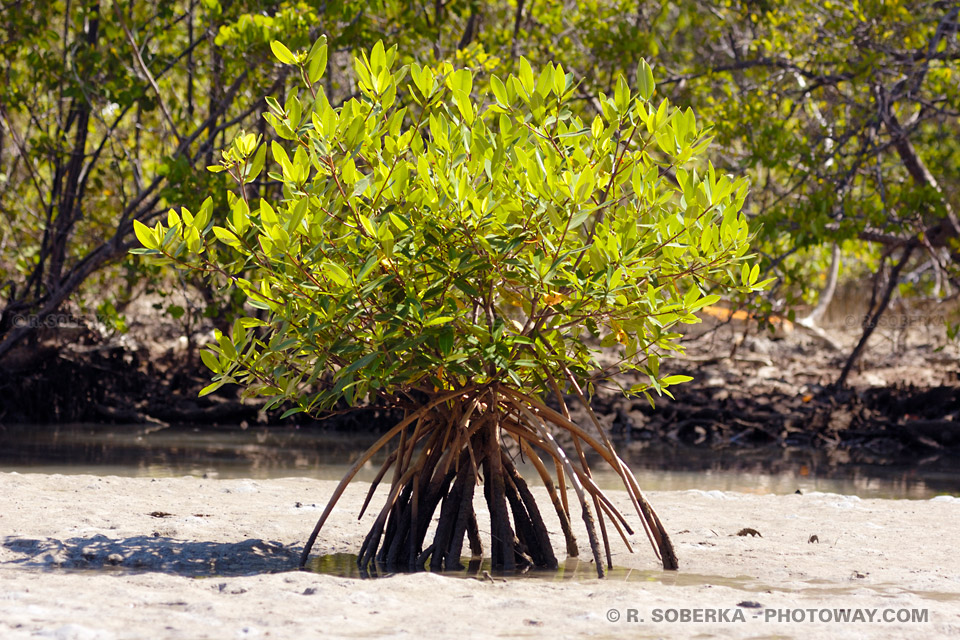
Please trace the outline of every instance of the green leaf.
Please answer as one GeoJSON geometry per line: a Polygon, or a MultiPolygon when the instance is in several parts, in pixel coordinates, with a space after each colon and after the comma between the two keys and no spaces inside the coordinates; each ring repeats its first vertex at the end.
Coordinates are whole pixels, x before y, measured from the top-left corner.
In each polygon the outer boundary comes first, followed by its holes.
{"type": "Polygon", "coordinates": [[[243,235],[250,226],[249,215],[249,208],[245,200],[238,198],[233,205],[231,213],[231,223],[239,235],[243,235]]]}
{"type": "Polygon", "coordinates": [[[553,87],[554,93],[558,96],[562,96],[565,92],[567,82],[566,75],[561,65],[558,64],[554,69],[553,74],[553,87]]]}
{"type": "Polygon", "coordinates": [[[213,201],[212,197],[207,197],[203,202],[200,209],[195,218],[193,224],[196,228],[202,232],[205,231],[210,222],[212,217],[213,201]]]}
{"type": "Polygon", "coordinates": [[[366,192],[372,182],[373,176],[369,175],[365,175],[353,184],[351,196],[354,197],[360,197],[366,192]]]}
{"type": "Polygon", "coordinates": [[[134,219],[133,224],[135,234],[139,242],[145,247],[149,249],[159,249],[159,243],[155,237],[153,230],[145,225],[141,221],[134,219]]]}
{"type": "Polygon", "coordinates": [[[222,227],[214,226],[213,229],[213,233],[218,240],[229,246],[239,249],[242,245],[234,233],[222,227]]]}
{"type": "Polygon", "coordinates": [[[688,305],[691,311],[695,311],[704,307],[712,305],[717,303],[721,298],[721,296],[715,294],[711,294],[700,299],[691,305],[688,305]]]}
{"type": "Polygon", "coordinates": [[[468,96],[472,93],[473,78],[472,73],[467,69],[460,69],[453,74],[452,79],[453,79],[452,88],[456,91],[460,91],[468,96]]]}
{"type": "Polygon", "coordinates": [[[296,63],[296,58],[292,52],[283,44],[275,40],[270,43],[271,49],[275,56],[281,63],[291,65],[296,63]]]}
{"type": "Polygon", "coordinates": [[[520,68],[518,78],[527,95],[533,94],[535,85],[534,82],[534,76],[531,65],[525,57],[521,56],[519,64],[520,68]]]}
{"type": "Polygon", "coordinates": [[[308,79],[313,84],[317,83],[322,77],[326,69],[328,57],[327,44],[327,40],[326,36],[321,36],[314,44],[307,58],[308,79]]]}
{"type": "Polygon", "coordinates": [[[468,94],[458,90],[454,90],[453,93],[457,106],[459,112],[464,121],[468,125],[472,125],[474,120],[474,112],[470,98],[468,94]]]}
{"type": "Polygon", "coordinates": [[[266,96],[265,101],[273,114],[277,116],[282,118],[286,117],[286,113],[284,109],[280,106],[278,102],[274,97],[270,96],[266,96]]]}
{"type": "Polygon", "coordinates": [[[271,142],[271,150],[275,161],[280,164],[285,174],[292,172],[292,165],[288,155],[281,145],[275,140],[271,142]]]}
{"type": "Polygon", "coordinates": [[[382,40],[378,40],[372,49],[370,55],[370,69],[376,74],[383,68],[386,66],[386,58],[384,45],[382,40]]]}
{"type": "Polygon", "coordinates": [[[342,286],[349,284],[350,280],[349,273],[338,264],[328,261],[324,261],[321,263],[324,274],[334,281],[337,285],[342,286]]]}
{"type": "Polygon", "coordinates": [[[373,237],[376,237],[377,233],[376,229],[371,220],[366,216],[362,214],[358,214],[361,224],[368,234],[373,237]]]}
{"type": "Polygon", "coordinates": [[[587,164],[583,169],[578,178],[574,190],[574,197],[577,202],[586,202],[592,194],[596,183],[596,179],[593,168],[587,164]]]}
{"type": "Polygon", "coordinates": [[[640,62],[637,66],[637,87],[640,92],[640,97],[646,102],[650,100],[653,96],[653,92],[657,87],[653,79],[653,71],[647,63],[648,62],[641,57],[640,62]]]}
{"type": "Polygon", "coordinates": [[[217,342],[222,352],[227,359],[234,360],[237,358],[237,352],[235,347],[229,336],[220,333],[217,337],[217,342]]]}
{"type": "Polygon", "coordinates": [[[389,217],[391,221],[397,228],[401,232],[405,231],[411,227],[403,218],[391,211],[389,213],[389,217]]]}
{"type": "Polygon", "coordinates": [[[260,174],[265,164],[266,150],[266,145],[260,145],[252,161],[248,164],[246,172],[244,176],[244,182],[249,183],[255,181],[260,174]]]}
{"type": "Polygon", "coordinates": [[[752,290],[757,291],[761,290],[765,290],[769,285],[777,280],[777,278],[773,277],[757,283],[752,286],[752,290]]]}
{"type": "Polygon", "coordinates": [[[503,106],[509,106],[510,104],[507,90],[505,86],[498,76],[494,75],[491,75],[490,80],[490,86],[498,103],[503,106]]]}
{"type": "Polygon", "coordinates": [[[448,326],[442,331],[438,337],[438,344],[442,354],[445,356],[449,356],[453,350],[455,337],[455,333],[452,326],[448,326]]]}
{"type": "Polygon", "coordinates": [[[223,386],[226,382],[222,381],[216,381],[211,384],[206,386],[199,392],[198,396],[201,397],[205,396],[217,390],[223,386]]]}
{"type": "Polygon", "coordinates": [[[200,352],[202,362],[212,371],[217,374],[221,373],[221,366],[215,353],[205,349],[200,352]]]}
{"type": "Polygon", "coordinates": [[[271,226],[279,223],[279,219],[275,211],[268,201],[261,198],[260,202],[259,215],[264,226],[271,226]]]}
{"type": "Polygon", "coordinates": [[[351,363],[350,365],[338,372],[337,376],[341,379],[347,378],[358,370],[364,368],[382,355],[378,353],[369,353],[361,358],[351,363]]]}
{"type": "Polygon", "coordinates": [[[294,407],[286,411],[280,416],[280,420],[283,420],[290,416],[300,413],[304,412],[304,409],[301,407],[294,407]]]}

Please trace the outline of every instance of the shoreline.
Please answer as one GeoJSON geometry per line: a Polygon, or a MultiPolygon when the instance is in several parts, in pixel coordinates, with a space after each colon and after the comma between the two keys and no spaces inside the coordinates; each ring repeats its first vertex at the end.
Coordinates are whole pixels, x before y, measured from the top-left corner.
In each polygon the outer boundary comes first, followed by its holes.
{"type": "MultiPolygon", "coordinates": [[[[259,479],[299,477],[338,481],[356,458],[379,437],[376,433],[351,434],[284,427],[241,426],[209,428],[187,427],[155,429],[120,426],[66,424],[49,431],[22,425],[0,426],[0,471],[74,475],[86,474],[131,477],[176,477],[187,475],[221,478],[250,478],[259,479]]],[[[646,490],[673,491],[693,488],[751,493],[786,493],[818,491],[857,495],[863,498],[930,498],[944,492],[956,495],[960,486],[960,456],[941,451],[921,458],[901,456],[852,460],[846,451],[825,451],[802,446],[783,448],[772,445],[713,448],[635,439],[616,434],[611,438],[646,490]]],[[[612,490],[622,488],[621,478],[603,462],[592,469],[599,487],[612,490]]],[[[370,481],[387,453],[381,452],[368,468],[361,469],[357,479],[370,481]]],[[[541,482],[533,467],[520,461],[521,472],[533,485],[541,482]]]]}
{"type": "MultiPolygon", "coordinates": [[[[833,638],[854,633],[870,638],[947,637],[960,633],[960,562],[955,547],[960,498],[944,496],[926,500],[876,500],[834,494],[758,495],[696,490],[647,493],[671,535],[680,560],[680,572],[662,572],[642,533],[629,538],[636,552],[630,555],[620,540],[612,541],[616,571],[603,581],[589,577],[475,580],[419,572],[368,581],[295,570],[300,550],[336,483],[302,478],[267,480],[180,478],[132,478],[0,473],[0,636],[7,638],[49,637],[87,640],[287,637],[435,637],[548,636],[757,637],[833,638]],[[926,622],[836,621],[838,610],[874,612],[926,611],[926,622]],[[801,610],[815,611],[816,621],[795,619],[801,610]],[[761,535],[735,535],[746,527],[761,535]]],[[[316,543],[312,556],[356,553],[385,493],[379,490],[362,520],[355,518],[369,485],[351,484],[316,543]]],[[[556,552],[563,548],[556,515],[543,509],[556,552]]],[[[574,520],[583,565],[591,558],[580,520],[574,520]]],[[[626,493],[607,493],[632,523],[626,493]]],[[[482,537],[489,548],[486,506],[477,504],[482,537]]],[[[534,490],[540,503],[547,504],[541,489],[534,490]]]]}

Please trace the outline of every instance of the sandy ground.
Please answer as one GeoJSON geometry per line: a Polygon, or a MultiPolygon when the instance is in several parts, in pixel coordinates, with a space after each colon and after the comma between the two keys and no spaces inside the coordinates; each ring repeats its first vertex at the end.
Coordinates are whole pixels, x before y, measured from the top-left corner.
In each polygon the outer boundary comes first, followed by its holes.
{"type": "MultiPolygon", "coordinates": [[[[682,566],[677,574],[659,571],[646,540],[634,535],[634,555],[618,546],[614,562],[621,569],[602,582],[582,571],[543,578],[500,580],[454,578],[424,573],[363,580],[295,571],[296,557],[335,483],[305,479],[215,480],[190,477],[161,479],[0,473],[0,639],[49,637],[59,640],[250,638],[482,637],[739,638],[917,638],[960,637],[959,498],[944,496],[924,501],[865,500],[832,494],[774,496],[711,492],[651,492],[648,496],[673,536],[682,566]],[[882,616],[911,616],[915,612],[926,621],[884,622],[882,616]],[[754,528],[763,537],[735,535],[744,527],[754,528]],[[840,614],[868,621],[836,621],[840,614]]],[[[351,487],[314,549],[317,554],[356,553],[373,515],[355,519],[367,487],[351,487]]],[[[549,522],[557,551],[562,548],[556,521],[549,522]]],[[[612,493],[610,497],[627,511],[626,494],[612,493]]],[[[589,557],[584,531],[578,534],[584,556],[589,557]]]]}

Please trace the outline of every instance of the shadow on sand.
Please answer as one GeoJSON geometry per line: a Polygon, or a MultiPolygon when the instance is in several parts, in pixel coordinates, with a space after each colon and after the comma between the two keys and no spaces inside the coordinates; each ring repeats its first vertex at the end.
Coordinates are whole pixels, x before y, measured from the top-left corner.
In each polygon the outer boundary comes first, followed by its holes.
{"type": "Polygon", "coordinates": [[[115,540],[99,534],[89,537],[76,537],[61,541],[53,538],[34,539],[11,536],[3,538],[0,564],[39,569],[121,569],[150,572],[157,572],[194,577],[251,575],[296,570],[301,548],[285,545],[279,542],[250,539],[236,543],[183,541],[165,537],[141,536],[115,540]]]}

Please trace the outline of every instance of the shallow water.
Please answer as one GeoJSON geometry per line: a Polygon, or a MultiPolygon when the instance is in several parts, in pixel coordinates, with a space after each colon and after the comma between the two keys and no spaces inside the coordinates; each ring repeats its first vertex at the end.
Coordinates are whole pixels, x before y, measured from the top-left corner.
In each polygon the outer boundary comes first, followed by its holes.
{"type": "MultiPolygon", "coordinates": [[[[593,561],[576,558],[568,558],[560,564],[557,570],[532,569],[525,571],[511,571],[507,572],[493,570],[490,558],[474,559],[466,557],[461,559],[464,570],[433,572],[450,577],[482,580],[513,579],[533,579],[558,582],[567,581],[580,581],[598,578],[593,561]]],[[[357,566],[357,554],[338,553],[312,557],[306,565],[306,569],[318,573],[340,577],[355,578],[387,578],[404,572],[390,572],[381,567],[371,572],[362,572],[357,566]]],[[[658,581],[674,585],[679,578],[685,584],[697,578],[692,574],[683,574],[652,570],[638,570],[614,566],[606,571],[606,578],[615,581],[658,581]]]]}
{"type": "MultiPolygon", "coordinates": [[[[189,475],[225,478],[253,478],[306,477],[338,481],[354,461],[378,437],[374,434],[353,435],[282,427],[152,428],[141,425],[102,426],[74,425],[37,427],[0,425],[0,471],[109,475],[132,477],[165,477],[189,475]]],[[[782,494],[815,491],[857,495],[863,498],[901,498],[926,499],[943,493],[960,495],[960,465],[957,460],[941,458],[881,465],[834,463],[824,453],[810,450],[754,449],[701,449],[676,446],[649,447],[641,443],[621,442],[618,446],[645,491],[693,489],[782,494]]],[[[602,464],[593,464],[595,478],[602,489],[621,489],[619,478],[602,464]]],[[[380,454],[358,473],[358,480],[372,480],[385,456],[380,454]]],[[[518,469],[534,485],[540,480],[532,467],[518,459],[518,469]]]]}
{"type": "MultiPolygon", "coordinates": [[[[767,584],[757,578],[745,575],[733,576],[706,575],[681,571],[643,570],[615,566],[606,571],[605,580],[616,582],[655,582],[669,586],[721,586],[756,594],[773,592],[798,593],[796,585],[767,584]]],[[[575,581],[580,582],[598,579],[593,561],[576,558],[568,558],[562,562],[556,571],[538,570],[502,572],[492,570],[489,557],[481,561],[462,558],[464,569],[460,571],[443,571],[438,574],[448,577],[486,581],[529,579],[553,582],[575,581]]],[[[388,578],[399,574],[384,571],[362,574],[357,565],[357,555],[344,553],[312,557],[305,569],[318,573],[340,577],[361,579],[374,578],[388,578]]],[[[864,590],[870,590],[886,596],[895,596],[903,593],[903,586],[892,583],[860,584],[853,586],[841,586],[834,581],[813,579],[803,582],[802,593],[819,597],[831,597],[847,595],[864,590]]],[[[913,590],[909,592],[934,601],[959,602],[960,597],[957,593],[913,590]]]]}
{"type": "MultiPolygon", "coordinates": [[[[598,578],[595,564],[590,560],[578,558],[568,558],[559,564],[557,570],[532,569],[524,571],[500,571],[492,569],[490,558],[476,559],[465,557],[461,559],[464,570],[433,572],[449,577],[489,581],[527,579],[555,582],[592,580],[598,578]]],[[[758,581],[748,576],[729,577],[721,576],[706,576],[693,573],[656,570],[644,570],[614,566],[605,571],[605,580],[617,582],[657,582],[668,585],[682,586],[712,584],[747,590],[755,590],[749,587],[758,581]]],[[[390,572],[381,567],[373,572],[361,572],[357,565],[357,554],[337,553],[312,557],[306,566],[308,570],[321,574],[352,578],[388,578],[405,572],[390,572]]],[[[765,585],[757,585],[757,591],[770,589],[765,585]]]]}

